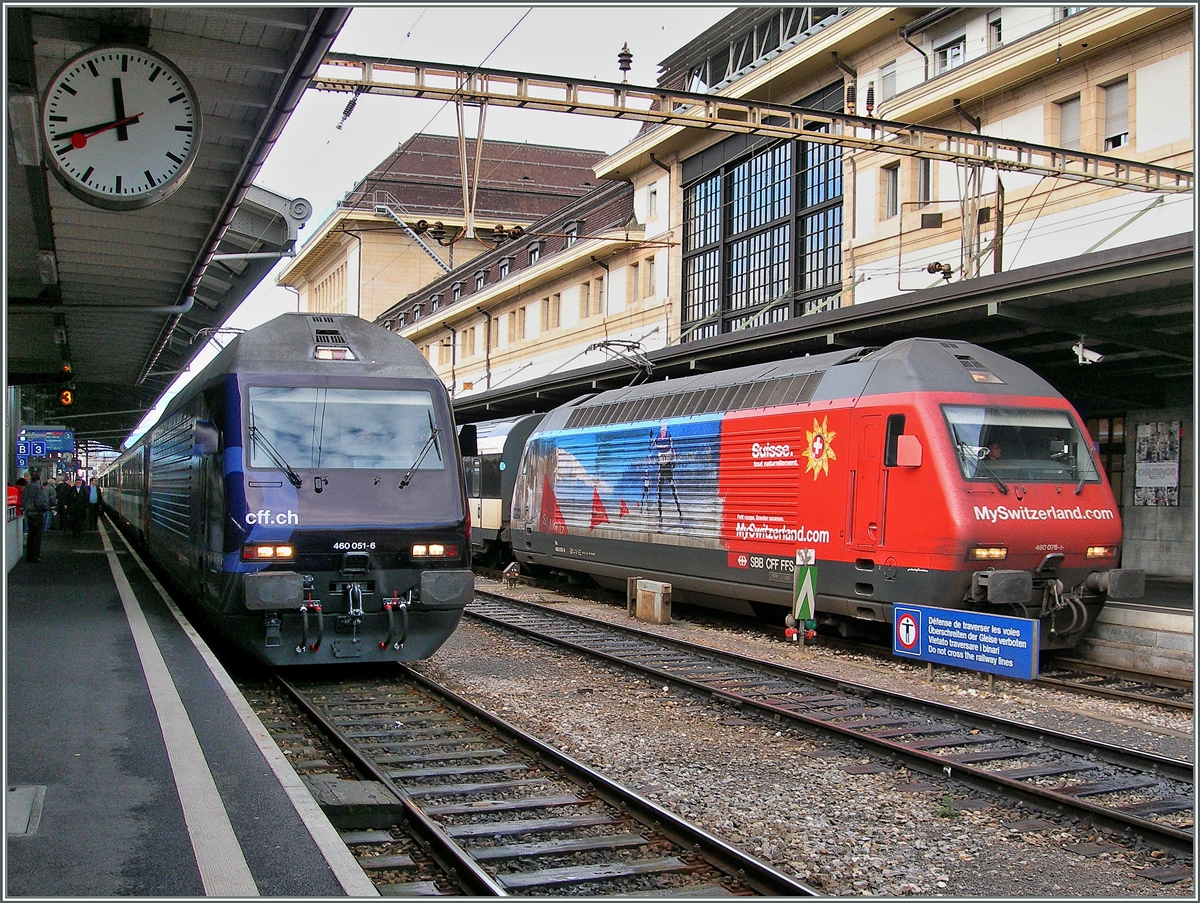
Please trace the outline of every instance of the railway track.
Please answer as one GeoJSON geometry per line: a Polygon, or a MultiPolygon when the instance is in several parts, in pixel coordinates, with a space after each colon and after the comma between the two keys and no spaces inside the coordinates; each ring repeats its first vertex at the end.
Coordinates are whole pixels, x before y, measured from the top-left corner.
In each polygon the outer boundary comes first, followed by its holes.
{"type": "Polygon", "coordinates": [[[773,717],[792,720],[855,741],[927,773],[941,772],[979,788],[1002,793],[1053,813],[1072,813],[1153,844],[1191,852],[1194,844],[1193,764],[1016,723],[764,662],[479,591],[466,613],[476,619],[584,652],[773,717]]]}
{"type": "Polygon", "coordinates": [[[1153,704],[1193,712],[1194,708],[1194,693],[1192,684],[1141,673],[1109,668],[1054,655],[1043,662],[1036,683],[1074,693],[1153,704]]]}
{"type": "Polygon", "coordinates": [[[815,891],[615,783],[410,669],[399,666],[364,678],[276,677],[277,683],[349,763],[340,769],[323,760],[319,775],[310,769],[306,781],[384,895],[414,896],[452,893],[476,896],[533,895],[761,895],[812,896],[815,891]]]}
{"type": "MultiPolygon", "coordinates": [[[[1048,654],[1041,660],[1039,677],[1029,683],[1077,694],[1149,704],[1190,712],[1194,711],[1194,694],[1192,684],[1155,675],[1100,666],[1058,654],[1048,654]]],[[[854,640],[823,634],[817,641],[821,646],[874,656],[885,661],[894,661],[890,646],[872,641],[854,640]]],[[[505,579],[502,572],[476,568],[476,573],[498,583],[505,579]]],[[[611,600],[617,597],[603,590],[584,594],[582,598],[611,600]]],[[[541,585],[535,579],[522,577],[522,582],[536,586],[541,585]]],[[[764,632],[777,636],[779,631],[763,626],[764,632]]],[[[561,585],[546,588],[561,592],[561,585]]],[[[714,612],[706,612],[707,619],[715,617],[714,612]]]]}

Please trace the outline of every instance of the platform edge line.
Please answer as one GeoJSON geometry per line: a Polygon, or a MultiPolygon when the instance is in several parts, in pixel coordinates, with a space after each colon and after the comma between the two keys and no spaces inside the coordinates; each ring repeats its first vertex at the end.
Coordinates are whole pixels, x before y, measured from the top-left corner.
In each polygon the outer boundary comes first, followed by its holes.
{"type": "MultiPolygon", "coordinates": [[[[206,663],[250,734],[340,884],[350,897],[379,896],[379,890],[366,874],[292,766],[203,639],[195,630],[138,554],[132,554],[133,558],[206,663]]],[[[125,537],[120,536],[122,542],[134,553],[125,537]]]]}
{"type": "Polygon", "coordinates": [[[129,622],[159,721],[197,864],[206,894],[212,896],[258,896],[259,892],[232,826],[203,751],[149,624],[123,571],[105,529],[100,528],[100,537],[129,622]]]}

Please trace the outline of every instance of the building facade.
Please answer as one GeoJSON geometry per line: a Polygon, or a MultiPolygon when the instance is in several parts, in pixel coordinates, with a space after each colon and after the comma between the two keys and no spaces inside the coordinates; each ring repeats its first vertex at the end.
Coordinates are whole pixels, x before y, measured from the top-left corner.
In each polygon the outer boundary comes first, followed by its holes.
{"type": "Polygon", "coordinates": [[[582,196],[599,184],[591,168],[604,156],[600,152],[506,142],[465,143],[455,138],[417,134],[402,144],[348,193],[335,210],[317,229],[275,281],[298,292],[300,311],[351,313],[372,321],[403,297],[494,246],[493,239],[497,227],[508,234],[582,196]]]}
{"type": "MultiPolygon", "coordinates": [[[[664,61],[659,86],[737,98],[779,111],[796,106],[817,113],[808,132],[790,136],[655,124],[596,166],[598,179],[612,184],[531,225],[521,240],[485,254],[404,298],[381,316],[423,348],[456,396],[524,382],[620,356],[634,364],[645,353],[829,311],[896,300],[941,285],[1027,269],[1193,232],[1194,195],[1152,181],[1193,167],[1194,20],[1187,7],[979,7],[759,7],[738,10],[664,61]],[[1128,174],[1120,159],[1160,168],[1142,181],[1095,177],[1128,174]]],[[[1194,561],[1191,379],[1171,383],[1159,409],[1086,411],[1123,506],[1127,527],[1125,563],[1159,575],[1191,577],[1194,561]],[[1136,467],[1138,430],[1176,429],[1176,478],[1169,505],[1148,504],[1136,467]]]]}

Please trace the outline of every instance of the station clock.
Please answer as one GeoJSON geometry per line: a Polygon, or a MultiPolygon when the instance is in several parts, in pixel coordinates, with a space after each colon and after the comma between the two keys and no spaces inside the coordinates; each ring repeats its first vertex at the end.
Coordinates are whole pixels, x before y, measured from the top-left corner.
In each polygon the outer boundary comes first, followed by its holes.
{"type": "Polygon", "coordinates": [[[184,182],[194,163],[201,144],[201,114],[197,95],[183,72],[163,55],[138,46],[105,45],[91,48],[67,61],[51,78],[44,94],[41,110],[41,132],[51,170],[68,191],[89,204],[110,210],[130,210],[150,206],[168,197],[184,182]]]}

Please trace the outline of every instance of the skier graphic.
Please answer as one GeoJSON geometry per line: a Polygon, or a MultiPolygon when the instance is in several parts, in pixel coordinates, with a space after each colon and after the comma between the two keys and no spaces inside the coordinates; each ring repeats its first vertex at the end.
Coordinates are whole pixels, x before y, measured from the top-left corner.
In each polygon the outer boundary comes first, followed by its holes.
{"type": "Polygon", "coordinates": [[[674,472],[677,456],[673,441],[668,429],[668,424],[663,422],[657,435],[651,434],[650,446],[651,458],[657,460],[658,470],[657,490],[658,496],[658,529],[662,530],[662,500],[664,484],[668,484],[678,512],[680,522],[682,522],[682,511],[677,492],[674,472]]]}

